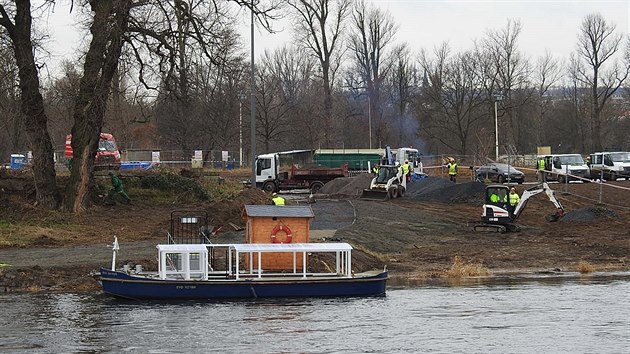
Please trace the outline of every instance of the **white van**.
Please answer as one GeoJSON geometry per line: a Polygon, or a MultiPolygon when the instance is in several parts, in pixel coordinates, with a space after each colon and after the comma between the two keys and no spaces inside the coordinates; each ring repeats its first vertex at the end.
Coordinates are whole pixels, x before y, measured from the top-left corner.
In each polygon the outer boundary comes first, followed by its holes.
{"type": "Polygon", "coordinates": [[[553,154],[544,156],[545,162],[545,170],[548,171],[547,176],[547,180],[556,180],[561,183],[568,181],[586,179],[591,179],[589,168],[580,154],[553,154]]]}
{"type": "Polygon", "coordinates": [[[614,181],[618,178],[625,178],[626,180],[630,179],[630,152],[598,152],[590,155],[590,174],[592,179],[598,179],[601,177],[606,180],[614,181]]]}

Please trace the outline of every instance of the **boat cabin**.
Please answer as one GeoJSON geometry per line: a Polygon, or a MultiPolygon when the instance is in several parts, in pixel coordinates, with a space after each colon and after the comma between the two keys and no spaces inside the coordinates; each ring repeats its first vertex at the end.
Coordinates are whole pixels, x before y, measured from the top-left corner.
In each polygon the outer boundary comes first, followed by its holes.
{"type": "Polygon", "coordinates": [[[157,245],[159,262],[158,267],[160,279],[164,280],[168,278],[175,277],[181,278],[185,280],[198,279],[207,280],[208,276],[208,249],[205,244],[162,244],[157,245]]]}
{"type": "Polygon", "coordinates": [[[246,224],[245,239],[246,243],[309,243],[309,238],[310,222],[314,218],[314,214],[310,206],[286,206],[264,205],[246,205],[243,214],[246,224]]]}
{"type": "MultiPolygon", "coordinates": [[[[309,238],[310,224],[315,215],[310,206],[284,206],[262,205],[246,205],[243,214],[245,221],[245,242],[249,244],[278,244],[309,243],[309,238]]],[[[280,270],[284,269],[288,270],[292,269],[294,260],[291,254],[272,253],[265,254],[262,258],[262,268],[267,269],[280,270]]],[[[299,254],[297,262],[301,267],[302,261],[299,254]]],[[[254,264],[258,261],[253,260],[254,264]]]]}
{"type": "Polygon", "coordinates": [[[207,280],[211,278],[259,278],[273,276],[298,276],[302,278],[309,276],[337,276],[351,278],[352,274],[351,254],[352,246],[346,243],[303,243],[281,244],[265,243],[267,244],[163,244],[157,245],[159,261],[158,275],[160,279],[197,280],[207,280]],[[307,253],[335,253],[335,267],[326,273],[313,273],[308,270],[307,253]],[[219,248],[227,249],[228,257],[226,270],[216,271],[208,267],[208,249],[219,248]],[[280,254],[288,257],[291,261],[290,269],[280,272],[274,272],[264,267],[264,260],[263,255],[280,254]],[[241,268],[241,264],[246,265],[241,268]]]}

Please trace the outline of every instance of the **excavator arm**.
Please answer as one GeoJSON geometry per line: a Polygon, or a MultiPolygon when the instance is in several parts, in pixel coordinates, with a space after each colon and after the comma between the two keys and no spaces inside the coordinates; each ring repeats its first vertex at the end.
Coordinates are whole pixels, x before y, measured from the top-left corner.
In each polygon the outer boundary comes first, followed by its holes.
{"type": "Polygon", "coordinates": [[[557,210],[556,214],[548,217],[548,221],[556,221],[564,215],[564,208],[558,199],[556,198],[555,193],[548,185],[546,182],[541,184],[524,191],[519,203],[516,207],[514,213],[514,221],[519,217],[521,213],[525,208],[529,199],[529,198],[542,192],[546,193],[549,199],[555,206],[557,210]]]}

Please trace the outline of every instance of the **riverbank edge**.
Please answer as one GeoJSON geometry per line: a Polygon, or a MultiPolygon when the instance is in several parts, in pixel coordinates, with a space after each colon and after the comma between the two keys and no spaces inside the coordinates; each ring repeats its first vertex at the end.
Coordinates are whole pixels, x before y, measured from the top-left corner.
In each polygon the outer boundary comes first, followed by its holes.
{"type": "MultiPolygon", "coordinates": [[[[531,268],[523,269],[489,269],[490,274],[481,276],[464,276],[460,277],[436,276],[436,272],[428,272],[421,270],[398,272],[391,268],[388,282],[388,288],[398,288],[432,286],[438,287],[467,286],[484,286],[506,284],[516,284],[536,282],[555,283],[566,281],[590,281],[606,279],[630,281],[630,269],[626,267],[611,267],[607,265],[606,270],[584,273],[573,271],[564,271],[558,268],[545,270],[531,268]]],[[[85,293],[99,291],[100,287],[97,281],[92,277],[100,271],[93,265],[88,266],[48,267],[34,266],[26,267],[0,266],[0,292],[5,293],[33,294],[44,293],[85,293]]]]}

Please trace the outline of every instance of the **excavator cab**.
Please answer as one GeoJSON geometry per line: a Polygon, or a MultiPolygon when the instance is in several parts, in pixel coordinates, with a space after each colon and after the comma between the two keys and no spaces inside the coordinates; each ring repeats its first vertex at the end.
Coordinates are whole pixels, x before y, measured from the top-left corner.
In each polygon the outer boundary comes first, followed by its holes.
{"type": "Polygon", "coordinates": [[[485,197],[485,204],[490,205],[494,205],[502,209],[507,209],[508,203],[507,204],[509,191],[508,187],[502,186],[488,186],[486,190],[485,197]]]}

